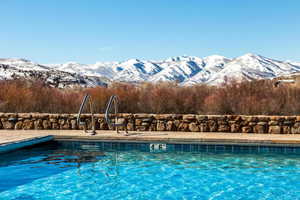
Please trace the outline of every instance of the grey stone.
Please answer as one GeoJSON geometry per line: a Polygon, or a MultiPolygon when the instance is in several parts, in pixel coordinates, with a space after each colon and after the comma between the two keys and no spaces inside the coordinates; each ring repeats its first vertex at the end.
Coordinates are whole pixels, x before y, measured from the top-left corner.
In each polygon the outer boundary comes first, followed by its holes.
{"type": "Polygon", "coordinates": [[[218,132],[222,132],[227,133],[225,132],[230,132],[230,126],[228,125],[219,125],[218,130],[218,132]]]}
{"type": "MultiPolygon", "coordinates": [[[[259,124],[253,127],[253,132],[255,133],[264,134],[262,133],[267,133],[267,127],[266,129],[267,125],[265,124],[266,125],[261,125],[259,124]]],[[[264,123],[266,123],[265,121],[264,123]]]]}
{"type": "Polygon", "coordinates": [[[244,126],[243,128],[242,126],[242,133],[252,133],[253,132],[252,127],[248,126],[244,126]]]}
{"type": "Polygon", "coordinates": [[[166,126],[164,122],[162,121],[158,121],[157,124],[157,129],[156,127],[157,131],[165,131],[166,130],[166,126]]]}
{"type": "Polygon", "coordinates": [[[43,120],[42,125],[43,125],[43,129],[51,129],[51,122],[48,120],[43,120]]]}
{"type": "Polygon", "coordinates": [[[294,134],[300,134],[300,127],[292,127],[291,129],[291,133],[294,134]]]}
{"type": "Polygon", "coordinates": [[[176,129],[176,127],[173,121],[168,121],[166,124],[166,130],[169,131],[175,131],[176,129]]]}
{"type": "Polygon", "coordinates": [[[204,115],[196,115],[196,119],[200,122],[209,120],[208,119],[208,117],[204,115]]]}
{"type": "Polygon", "coordinates": [[[231,132],[233,133],[237,133],[241,132],[241,126],[238,124],[231,124],[230,129],[231,127],[231,132]]]}
{"type": "Polygon", "coordinates": [[[140,119],[135,119],[135,125],[137,126],[141,126],[142,122],[142,120],[140,119]]]}
{"type": "Polygon", "coordinates": [[[23,127],[23,122],[22,121],[18,121],[15,125],[15,128],[13,129],[17,130],[21,130],[23,127]]]}
{"type": "MultiPolygon", "coordinates": [[[[74,130],[78,129],[77,121],[73,119],[70,121],[71,127],[73,130],[74,130]]],[[[98,121],[98,120],[97,119],[97,121],[98,121]]]]}
{"type": "Polygon", "coordinates": [[[182,131],[189,131],[189,123],[187,123],[181,122],[183,123],[180,123],[177,130],[182,131]]]}
{"type": "Polygon", "coordinates": [[[59,124],[57,122],[53,122],[52,125],[52,129],[57,130],[59,129],[59,124]]]}
{"type": "Polygon", "coordinates": [[[199,126],[200,133],[201,132],[209,132],[209,128],[207,124],[208,123],[201,123],[199,126]]]}
{"type": "Polygon", "coordinates": [[[25,130],[29,130],[34,129],[34,125],[33,121],[32,121],[28,119],[29,120],[24,120],[23,125],[23,129],[25,130]]]}
{"type": "Polygon", "coordinates": [[[189,130],[192,132],[199,132],[200,130],[197,124],[193,122],[189,124],[189,130]]]}
{"type": "Polygon", "coordinates": [[[211,132],[217,132],[218,130],[218,126],[216,121],[214,121],[210,120],[208,123],[210,133],[211,132]]]}
{"type": "Polygon", "coordinates": [[[34,129],[39,130],[43,129],[43,123],[42,119],[38,119],[34,121],[34,129]]]}
{"type": "Polygon", "coordinates": [[[2,121],[2,125],[4,129],[14,129],[15,123],[11,121],[2,121]]]}
{"type": "Polygon", "coordinates": [[[196,119],[196,115],[183,115],[183,120],[188,121],[195,121],[196,119]]]}
{"type": "Polygon", "coordinates": [[[269,121],[268,125],[269,123],[269,126],[275,126],[279,125],[279,121],[269,121]]]}
{"type": "Polygon", "coordinates": [[[282,126],[282,134],[291,134],[291,127],[289,126],[282,126]]]}
{"type": "Polygon", "coordinates": [[[281,127],[279,126],[269,126],[269,133],[272,134],[281,134],[282,132],[281,127]]]}

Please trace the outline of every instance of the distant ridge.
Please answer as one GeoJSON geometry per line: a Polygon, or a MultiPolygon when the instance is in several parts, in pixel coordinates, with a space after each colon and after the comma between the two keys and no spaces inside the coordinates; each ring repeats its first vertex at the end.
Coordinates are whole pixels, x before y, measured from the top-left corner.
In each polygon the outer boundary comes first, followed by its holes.
{"type": "Polygon", "coordinates": [[[221,84],[227,79],[245,80],[264,79],[270,79],[285,75],[288,75],[296,72],[300,72],[300,62],[280,61],[259,55],[249,53],[242,56],[231,59],[218,55],[214,55],[202,58],[194,56],[182,56],[174,57],[159,61],[152,61],[132,59],[122,62],[98,62],[94,64],[82,64],[74,62],[69,62],[62,64],[38,64],[25,59],[0,59],[0,79],[12,79],[22,77],[29,80],[33,77],[37,79],[42,79],[50,83],[54,82],[59,87],[71,87],[75,86],[92,87],[98,85],[103,85],[108,84],[112,81],[133,82],[145,82],[176,81],[182,85],[190,85],[200,83],[215,85],[221,84]]]}

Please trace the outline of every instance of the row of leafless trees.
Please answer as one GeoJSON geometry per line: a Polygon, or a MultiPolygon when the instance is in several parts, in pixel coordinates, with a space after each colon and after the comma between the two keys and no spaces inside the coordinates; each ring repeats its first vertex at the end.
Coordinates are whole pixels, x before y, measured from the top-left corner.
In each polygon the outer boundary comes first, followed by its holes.
{"type": "Polygon", "coordinates": [[[83,97],[85,93],[91,93],[93,100],[96,112],[103,113],[108,99],[113,94],[119,95],[120,101],[119,111],[129,113],[181,113],[214,114],[253,114],[286,115],[294,115],[300,113],[300,89],[289,86],[274,87],[271,81],[254,81],[250,82],[246,81],[241,83],[231,82],[218,87],[213,86],[201,85],[202,84],[186,87],[179,86],[175,83],[162,83],[154,84],[146,83],[138,85],[116,83],[107,88],[100,87],[85,89],[59,89],[49,87],[41,82],[32,82],[17,80],[12,81],[0,81],[0,112],[37,112],[60,113],[76,113],[83,97]]]}

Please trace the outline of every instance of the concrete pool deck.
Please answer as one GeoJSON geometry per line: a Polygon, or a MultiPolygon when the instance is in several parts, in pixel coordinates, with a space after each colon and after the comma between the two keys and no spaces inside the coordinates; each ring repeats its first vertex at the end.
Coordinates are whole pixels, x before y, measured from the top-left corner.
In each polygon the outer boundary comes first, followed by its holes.
{"type": "Polygon", "coordinates": [[[130,136],[125,136],[121,134],[118,134],[114,131],[100,131],[98,130],[96,135],[90,135],[80,130],[0,130],[0,146],[32,140],[45,138],[46,137],[57,140],[97,141],[133,142],[149,142],[172,143],[195,143],[218,144],[231,144],[254,145],[291,146],[300,146],[300,134],[260,134],[224,133],[216,133],[208,132],[210,133],[194,132],[148,132],[150,131],[144,132],[141,131],[137,132],[129,132],[130,136]]]}

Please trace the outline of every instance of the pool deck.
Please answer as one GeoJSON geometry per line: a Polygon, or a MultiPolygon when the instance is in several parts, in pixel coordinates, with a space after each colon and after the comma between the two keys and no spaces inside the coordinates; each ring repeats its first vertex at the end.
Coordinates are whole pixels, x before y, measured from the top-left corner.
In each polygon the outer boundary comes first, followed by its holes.
{"type": "Polygon", "coordinates": [[[218,144],[231,144],[254,145],[295,146],[300,146],[300,134],[289,135],[285,134],[278,135],[272,134],[253,134],[231,133],[220,133],[182,132],[129,132],[130,136],[125,136],[121,134],[118,134],[114,131],[97,131],[97,135],[90,135],[80,130],[10,130],[0,130],[0,146],[11,144],[48,137],[54,138],[56,140],[91,141],[104,141],[127,142],[146,142],[169,143],[195,143],[218,144]]]}

